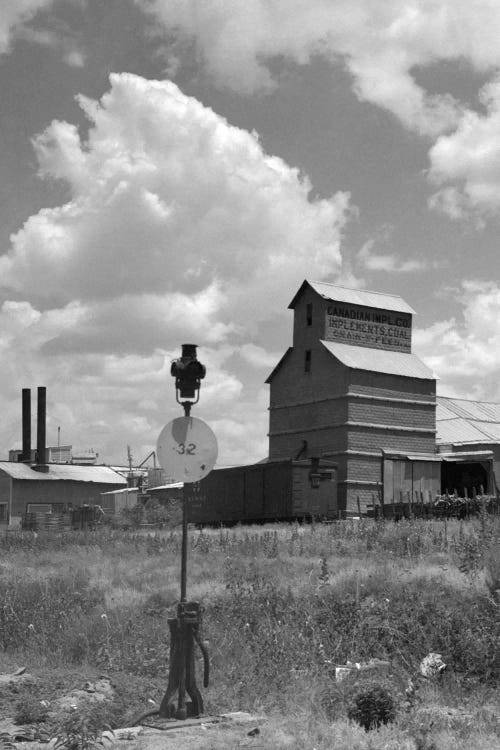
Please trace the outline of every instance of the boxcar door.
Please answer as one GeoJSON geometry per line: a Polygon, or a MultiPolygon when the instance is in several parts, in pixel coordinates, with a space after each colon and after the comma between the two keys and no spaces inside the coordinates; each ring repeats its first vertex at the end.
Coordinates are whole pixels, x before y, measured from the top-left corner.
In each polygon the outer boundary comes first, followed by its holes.
{"type": "Polygon", "coordinates": [[[264,518],[264,477],[263,464],[246,467],[245,476],[244,507],[244,520],[257,520],[264,518]]]}
{"type": "Polygon", "coordinates": [[[323,472],[318,487],[312,487],[310,477],[310,466],[306,465],[299,466],[294,466],[294,510],[296,516],[323,518],[337,518],[337,471],[333,469],[323,472]]]}
{"type": "Polygon", "coordinates": [[[227,521],[239,521],[243,518],[244,506],[244,471],[242,467],[238,467],[227,471],[225,475],[224,507],[222,513],[222,520],[227,521]]]}
{"type": "Polygon", "coordinates": [[[292,499],[292,490],[291,486],[292,466],[291,461],[284,462],[264,464],[264,517],[270,519],[283,519],[291,517],[292,499]]]}

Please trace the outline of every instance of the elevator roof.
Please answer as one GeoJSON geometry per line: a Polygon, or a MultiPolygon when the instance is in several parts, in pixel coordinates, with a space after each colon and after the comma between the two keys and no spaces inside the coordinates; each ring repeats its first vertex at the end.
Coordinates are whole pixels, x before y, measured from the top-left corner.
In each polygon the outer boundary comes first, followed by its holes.
{"type": "Polygon", "coordinates": [[[436,375],[420,359],[416,354],[404,353],[373,348],[356,346],[330,341],[320,341],[330,353],[343,364],[350,368],[428,380],[437,380],[436,375]]]}
{"type": "Polygon", "coordinates": [[[351,304],[383,310],[415,314],[415,312],[400,296],[361,289],[354,289],[337,285],[330,283],[305,280],[288,306],[292,310],[295,306],[298,298],[307,285],[325,299],[346,304],[351,304]]]}

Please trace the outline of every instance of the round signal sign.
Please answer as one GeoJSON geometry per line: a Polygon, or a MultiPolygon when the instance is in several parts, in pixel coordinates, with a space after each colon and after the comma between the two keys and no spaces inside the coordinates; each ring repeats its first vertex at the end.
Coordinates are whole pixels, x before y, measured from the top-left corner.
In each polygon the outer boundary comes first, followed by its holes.
{"type": "Polygon", "coordinates": [[[213,468],[217,459],[218,451],[216,436],[209,426],[202,420],[192,417],[179,417],[166,424],[158,437],[156,453],[160,464],[170,478],[176,481],[187,483],[197,482],[206,476],[213,468]]]}

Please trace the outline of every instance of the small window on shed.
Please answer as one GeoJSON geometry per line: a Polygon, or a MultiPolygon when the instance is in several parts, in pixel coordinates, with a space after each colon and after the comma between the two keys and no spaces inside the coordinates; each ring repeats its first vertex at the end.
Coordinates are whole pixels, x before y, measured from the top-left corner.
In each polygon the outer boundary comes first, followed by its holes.
{"type": "Polygon", "coordinates": [[[311,368],[311,350],[307,350],[305,351],[304,370],[306,372],[310,372],[311,368]]]}
{"type": "Polygon", "coordinates": [[[306,322],[307,326],[311,326],[312,324],[312,303],[307,303],[306,308],[306,322]]]}

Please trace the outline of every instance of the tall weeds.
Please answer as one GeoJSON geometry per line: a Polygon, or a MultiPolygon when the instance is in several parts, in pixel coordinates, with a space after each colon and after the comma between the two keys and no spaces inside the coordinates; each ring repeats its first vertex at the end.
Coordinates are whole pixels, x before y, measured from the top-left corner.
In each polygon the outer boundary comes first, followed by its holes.
{"type": "MultiPolygon", "coordinates": [[[[189,530],[188,595],[201,600],[205,608],[203,634],[210,642],[213,682],[206,700],[207,709],[219,712],[239,706],[250,709],[285,712],[304,701],[304,689],[308,690],[313,711],[332,720],[346,715],[346,701],[334,678],[336,665],[378,658],[391,662],[395,691],[403,701],[405,681],[416,671],[420,660],[430,651],[440,652],[449,669],[448,688],[457,703],[473,689],[493,690],[500,680],[499,592],[500,588],[500,519],[487,515],[474,522],[402,520],[398,523],[366,520],[310,525],[295,524],[213,530],[189,530]]],[[[113,672],[166,680],[169,650],[167,618],[175,613],[180,567],[180,532],[168,530],[147,535],[106,529],[97,532],[56,534],[10,534],[0,538],[0,648],[14,655],[42,658],[61,665],[88,664],[113,672]]]]}

